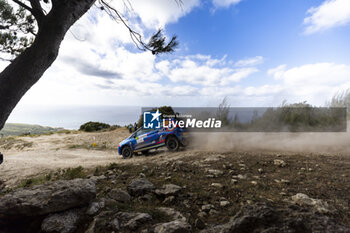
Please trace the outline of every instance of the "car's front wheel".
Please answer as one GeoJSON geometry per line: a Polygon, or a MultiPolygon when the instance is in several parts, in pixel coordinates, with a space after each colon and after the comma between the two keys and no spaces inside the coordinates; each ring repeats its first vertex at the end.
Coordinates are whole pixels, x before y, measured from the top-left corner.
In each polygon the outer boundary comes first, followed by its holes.
{"type": "Polygon", "coordinates": [[[124,159],[127,159],[132,157],[133,153],[133,152],[130,146],[127,146],[123,147],[122,151],[122,155],[124,159]]]}
{"type": "Polygon", "coordinates": [[[166,147],[167,145],[168,150],[173,152],[178,150],[180,146],[180,144],[177,138],[173,136],[168,138],[167,137],[166,143],[166,147]]]}

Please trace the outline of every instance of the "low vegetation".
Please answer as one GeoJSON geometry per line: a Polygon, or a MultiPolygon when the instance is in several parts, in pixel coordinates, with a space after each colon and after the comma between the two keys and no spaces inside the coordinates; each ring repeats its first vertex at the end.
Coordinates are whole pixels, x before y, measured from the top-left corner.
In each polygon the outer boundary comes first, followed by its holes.
{"type": "Polygon", "coordinates": [[[81,166],[74,168],[60,169],[55,172],[50,172],[47,174],[43,174],[34,176],[26,179],[20,182],[16,188],[26,187],[30,187],[36,185],[43,184],[50,181],[63,180],[69,180],[77,178],[84,178],[88,175],[87,174],[86,170],[81,166]]]}
{"type": "Polygon", "coordinates": [[[79,130],[87,132],[92,132],[99,131],[103,129],[107,129],[111,127],[109,126],[111,125],[99,122],[93,122],[91,121],[86,123],[82,125],[81,125],[79,130]]]}
{"type": "Polygon", "coordinates": [[[21,150],[26,149],[24,148],[29,148],[33,146],[33,142],[31,142],[25,141],[17,137],[7,137],[3,138],[0,138],[0,148],[6,150],[14,149],[21,150]]]}
{"type": "Polygon", "coordinates": [[[20,136],[20,135],[24,136],[35,135],[48,134],[56,132],[63,130],[63,128],[44,127],[44,126],[37,125],[23,124],[11,123],[7,123],[1,131],[0,129],[0,137],[3,136],[20,136]]]}

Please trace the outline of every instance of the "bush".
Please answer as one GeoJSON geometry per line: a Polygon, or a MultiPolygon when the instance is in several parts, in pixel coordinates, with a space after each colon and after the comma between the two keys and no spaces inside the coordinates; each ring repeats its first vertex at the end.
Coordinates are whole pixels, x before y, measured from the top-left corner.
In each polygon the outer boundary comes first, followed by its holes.
{"type": "Polygon", "coordinates": [[[108,124],[97,122],[90,122],[92,121],[88,122],[80,126],[80,130],[82,131],[89,132],[100,131],[98,130],[106,129],[110,128],[110,125],[108,124]]]}

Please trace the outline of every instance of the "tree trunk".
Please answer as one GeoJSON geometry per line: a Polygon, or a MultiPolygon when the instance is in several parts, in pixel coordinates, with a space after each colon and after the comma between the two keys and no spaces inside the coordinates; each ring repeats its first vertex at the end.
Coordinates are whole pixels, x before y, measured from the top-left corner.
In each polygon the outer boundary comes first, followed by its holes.
{"type": "Polygon", "coordinates": [[[1,130],[12,111],[23,96],[42,76],[46,70],[50,67],[57,57],[60,45],[66,33],[73,24],[91,7],[95,0],[55,0],[52,9],[39,25],[39,30],[35,40],[31,47],[28,48],[0,73],[0,130],[1,130]]]}

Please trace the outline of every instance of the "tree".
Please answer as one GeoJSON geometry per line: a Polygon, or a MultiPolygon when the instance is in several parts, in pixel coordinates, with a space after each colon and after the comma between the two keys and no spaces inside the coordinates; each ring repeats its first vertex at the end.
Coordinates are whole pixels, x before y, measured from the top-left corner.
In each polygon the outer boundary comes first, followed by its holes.
{"type": "Polygon", "coordinates": [[[161,29],[153,35],[148,43],[143,42],[141,35],[130,27],[127,23],[123,15],[103,0],[0,0],[0,54],[7,56],[1,58],[12,62],[0,73],[0,129],[2,129],[6,121],[14,108],[27,91],[41,78],[44,73],[52,64],[58,56],[60,45],[71,26],[95,4],[102,10],[109,14],[112,18],[121,22],[128,28],[131,37],[139,49],[151,51],[154,54],[172,52],[178,43],[174,35],[169,43],[165,43],[165,38],[162,33],[161,29]]]}

